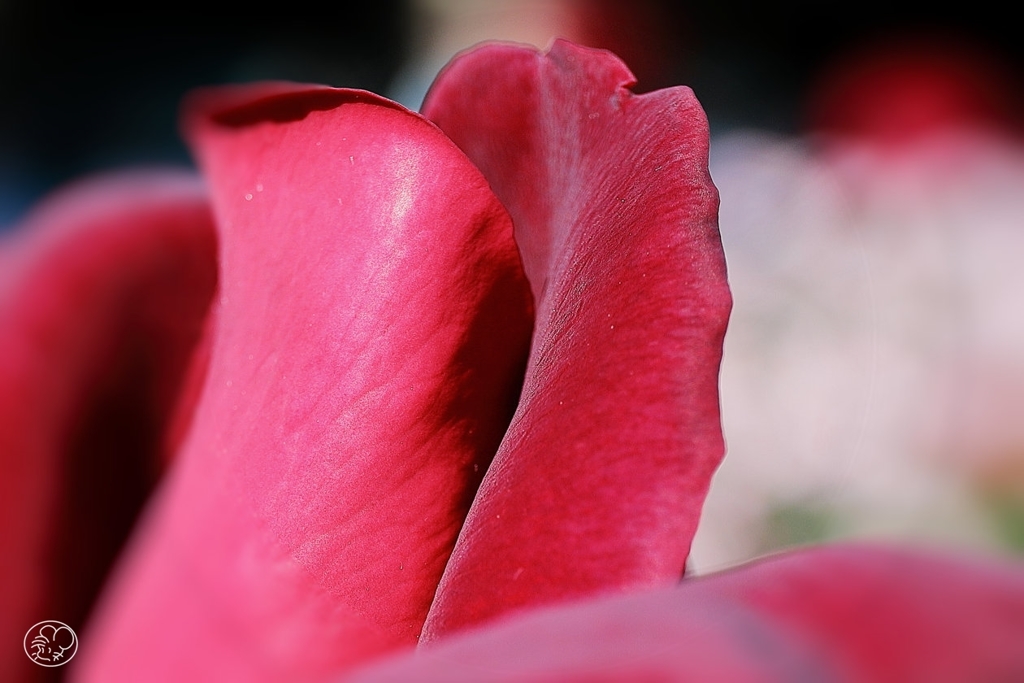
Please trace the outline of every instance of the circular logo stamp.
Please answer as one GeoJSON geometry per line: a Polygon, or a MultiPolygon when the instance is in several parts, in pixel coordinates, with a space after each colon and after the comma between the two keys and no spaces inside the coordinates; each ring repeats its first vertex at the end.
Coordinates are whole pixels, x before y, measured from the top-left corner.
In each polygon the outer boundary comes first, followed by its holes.
{"type": "Polygon", "coordinates": [[[26,633],[24,639],[24,649],[28,657],[38,665],[46,667],[56,667],[65,664],[73,658],[77,651],[78,645],[78,638],[74,631],[64,623],[52,620],[46,620],[33,625],[26,633]]]}

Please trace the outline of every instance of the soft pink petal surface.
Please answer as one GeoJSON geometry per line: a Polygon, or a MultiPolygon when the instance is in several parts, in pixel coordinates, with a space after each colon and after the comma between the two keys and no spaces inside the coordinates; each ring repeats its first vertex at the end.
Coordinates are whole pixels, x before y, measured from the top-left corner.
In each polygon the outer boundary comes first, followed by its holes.
{"type": "Polygon", "coordinates": [[[741,569],[698,581],[708,593],[738,601],[757,613],[769,615],[779,629],[797,632],[812,652],[831,652],[848,680],[882,683],[908,681],[1004,681],[1024,679],[1024,580],[1024,563],[1018,558],[973,557],[970,553],[919,549],[907,542],[903,547],[855,545],[815,548],[782,555],[741,569]]]}
{"type": "Polygon", "coordinates": [[[215,307],[206,383],[184,449],[107,601],[82,655],[81,681],[212,680],[283,681],[317,680],[382,651],[414,644],[470,500],[515,406],[532,322],[532,303],[506,213],[479,173],[435,126],[395,104],[364,92],[283,83],[199,92],[186,107],[185,131],[211,187],[220,241],[220,284],[215,307]]]}
{"type": "Polygon", "coordinates": [[[155,483],[173,440],[172,414],[183,425],[189,420],[190,406],[174,407],[216,283],[214,220],[200,179],[183,171],[140,170],[82,180],[47,197],[2,244],[3,262],[0,272],[0,500],[0,642],[0,680],[33,680],[47,671],[33,664],[21,649],[22,636],[32,624],[45,619],[60,619],[79,631],[137,513],[155,483]]]}
{"type": "Polygon", "coordinates": [[[931,552],[866,545],[841,545],[786,553],[733,570],[661,588],[534,610],[456,635],[411,654],[388,659],[343,679],[348,683],[443,681],[451,683],[632,682],[700,681],[730,683],[790,683],[794,681],[861,683],[939,683],[1024,680],[1024,568],[1019,561],[970,558],[931,552]]]}
{"type": "Polygon", "coordinates": [[[475,501],[441,583],[423,634],[425,641],[514,609],[603,592],[674,582],[681,575],[712,474],[723,454],[717,387],[722,340],[731,303],[717,227],[718,195],[708,174],[708,129],[704,114],[689,88],[674,88],[637,97],[628,91],[633,76],[614,55],[556,40],[548,53],[514,45],[488,44],[456,58],[439,76],[424,103],[424,114],[439,125],[480,168],[512,216],[525,267],[537,304],[537,320],[521,403],[475,501]]]}

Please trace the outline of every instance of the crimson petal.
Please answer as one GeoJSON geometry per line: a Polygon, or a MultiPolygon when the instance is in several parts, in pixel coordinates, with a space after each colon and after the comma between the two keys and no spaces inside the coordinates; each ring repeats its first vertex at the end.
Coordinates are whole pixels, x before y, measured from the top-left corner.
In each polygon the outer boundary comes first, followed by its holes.
{"type": "Polygon", "coordinates": [[[812,651],[829,651],[850,680],[881,683],[913,681],[995,681],[1024,680],[1024,574],[1024,564],[1017,558],[991,558],[930,549],[859,543],[820,547],[781,555],[701,581],[707,594],[738,601],[756,613],[768,616],[781,628],[798,633],[812,651]]]}
{"type": "Polygon", "coordinates": [[[367,92],[274,83],[199,92],[186,105],[185,131],[211,186],[220,239],[220,286],[206,386],[172,477],[92,636],[96,648],[84,651],[86,680],[314,680],[387,649],[414,645],[433,593],[477,484],[510,418],[519,391],[532,322],[532,302],[512,235],[510,219],[479,172],[439,130],[417,114],[367,92]]]}
{"type": "MultiPolygon", "coordinates": [[[[33,664],[17,646],[28,627],[44,619],[59,619],[79,631],[106,575],[161,470],[163,458],[179,431],[171,421],[216,283],[216,246],[212,215],[202,182],[189,172],[167,170],[140,170],[94,177],[69,186],[46,198],[4,242],[0,272],[0,523],[0,639],[7,644],[0,655],[0,680],[34,680],[47,671],[33,664]]],[[[184,425],[192,408],[186,397],[180,413],[184,425]]]]}
{"type": "Polygon", "coordinates": [[[512,609],[611,590],[673,582],[681,576],[709,482],[723,454],[718,395],[718,373],[724,332],[731,304],[717,224],[718,195],[707,170],[709,134],[705,116],[689,88],[678,87],[635,97],[628,89],[635,80],[614,55],[557,40],[547,53],[513,45],[489,44],[456,58],[441,74],[426,97],[424,113],[453,139],[480,168],[512,216],[525,267],[537,304],[537,320],[521,404],[480,490],[441,583],[424,631],[424,641],[512,609]]]}
{"type": "Polygon", "coordinates": [[[842,681],[846,683],[1024,681],[1024,568],[1019,561],[967,558],[942,553],[855,544],[797,551],[670,587],[540,609],[458,634],[414,653],[385,660],[344,679],[348,683],[443,681],[449,683],[651,681],[699,681],[733,683],[812,681],[842,681]]]}

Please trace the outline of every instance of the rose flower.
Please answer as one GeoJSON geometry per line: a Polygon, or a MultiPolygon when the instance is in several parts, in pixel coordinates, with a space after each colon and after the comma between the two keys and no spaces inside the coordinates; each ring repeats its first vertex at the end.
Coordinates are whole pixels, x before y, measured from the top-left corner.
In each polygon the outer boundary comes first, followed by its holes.
{"type": "Polygon", "coordinates": [[[81,650],[67,668],[76,681],[1009,680],[1024,673],[1024,574],[1018,564],[866,545],[803,550],[714,576],[682,578],[704,497],[724,453],[717,377],[731,301],[717,225],[718,195],[708,173],[708,122],[690,89],[680,87],[634,96],[630,71],[612,54],[557,40],[548,51],[492,43],[460,55],[438,76],[419,115],[369,92],[274,82],[196,91],[183,106],[182,127],[202,173],[131,173],[86,181],[46,200],[4,246],[0,301],[0,453],[3,459],[3,674],[7,680],[30,680],[42,670],[11,648],[28,624],[59,618],[81,632],[81,650]]]}

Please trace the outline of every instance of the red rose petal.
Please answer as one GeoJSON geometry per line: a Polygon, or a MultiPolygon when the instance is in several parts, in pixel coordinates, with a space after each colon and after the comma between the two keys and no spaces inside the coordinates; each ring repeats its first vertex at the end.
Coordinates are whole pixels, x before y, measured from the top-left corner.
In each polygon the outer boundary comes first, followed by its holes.
{"type": "Polygon", "coordinates": [[[580,681],[700,681],[732,683],[811,681],[842,681],[849,683],[1000,681],[1024,680],[1024,567],[1018,562],[983,560],[871,546],[851,545],[794,552],[671,587],[541,609],[458,634],[429,647],[377,663],[345,679],[349,683],[442,681],[457,683],[580,681]]]}
{"type": "Polygon", "coordinates": [[[634,97],[628,90],[633,76],[613,54],[556,41],[548,54],[512,45],[487,45],[455,59],[436,80],[423,109],[475,162],[510,212],[537,304],[537,321],[521,405],[483,483],[444,576],[423,635],[427,640],[512,609],[611,590],[673,582],[681,576],[709,482],[723,454],[718,395],[718,373],[723,336],[731,303],[717,226],[718,196],[707,171],[709,135],[705,116],[689,88],[674,88],[634,97]]]}
{"type": "MultiPolygon", "coordinates": [[[[159,474],[173,410],[216,283],[216,247],[212,216],[203,186],[195,176],[178,171],[142,171],[81,180],[46,199],[5,242],[0,285],[0,495],[0,639],[7,644],[0,655],[0,680],[32,680],[44,670],[31,662],[18,645],[29,626],[44,619],[58,619],[80,630],[103,580],[159,474]]],[[[188,404],[178,411],[180,424],[188,423],[188,404]]]]}
{"type": "Polygon", "coordinates": [[[813,651],[829,651],[850,680],[879,683],[1024,680],[1024,563],[1016,558],[1001,560],[908,548],[891,548],[861,544],[843,544],[788,553],[735,570],[698,580],[708,594],[741,602],[753,611],[770,617],[782,628],[799,634],[813,651]]]}
{"type": "Polygon", "coordinates": [[[452,683],[620,683],[628,682],[787,683],[794,681],[832,681],[833,668],[825,658],[809,657],[805,646],[796,638],[733,602],[662,588],[652,591],[538,608],[448,636],[415,652],[386,659],[343,679],[337,683],[421,683],[426,681],[452,683]]]}
{"type": "Polygon", "coordinates": [[[365,92],[282,83],[202,92],[187,107],[186,132],[211,184],[221,244],[220,288],[206,384],[179,465],[93,636],[97,649],[86,653],[86,680],[187,680],[192,676],[253,681],[306,680],[334,672],[385,649],[413,645],[470,501],[515,407],[532,325],[532,303],[507,214],[475,167],[435,126],[400,106],[365,92]]]}

